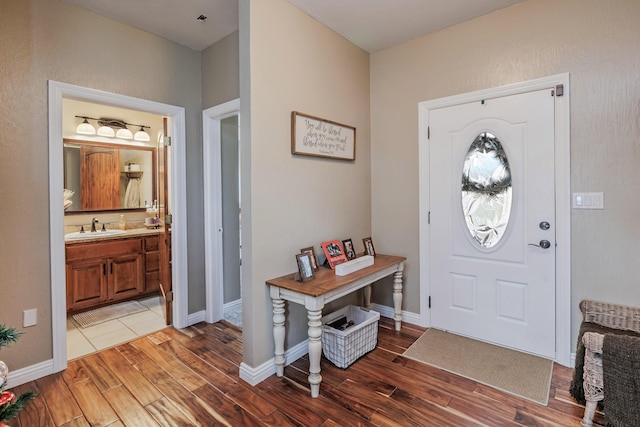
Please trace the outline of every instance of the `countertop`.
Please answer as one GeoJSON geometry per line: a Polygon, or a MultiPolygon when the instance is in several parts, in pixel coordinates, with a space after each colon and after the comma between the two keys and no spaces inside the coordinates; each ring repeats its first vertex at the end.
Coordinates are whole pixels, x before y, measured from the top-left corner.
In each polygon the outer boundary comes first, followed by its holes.
{"type": "Polygon", "coordinates": [[[156,229],[150,228],[133,228],[125,230],[125,233],[110,236],[98,237],[92,236],[90,232],[86,232],[87,236],[88,237],[84,238],[65,239],[65,245],[70,245],[82,243],[101,241],[113,240],[148,235],[152,235],[164,233],[164,226],[156,229]]]}

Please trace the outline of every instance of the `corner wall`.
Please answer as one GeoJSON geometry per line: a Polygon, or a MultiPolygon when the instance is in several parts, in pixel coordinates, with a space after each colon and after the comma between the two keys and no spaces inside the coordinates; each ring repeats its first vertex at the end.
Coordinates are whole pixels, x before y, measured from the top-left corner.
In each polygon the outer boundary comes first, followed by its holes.
{"type": "MultiPolygon", "coordinates": [[[[187,167],[193,174],[188,178],[192,185],[187,196],[187,210],[194,219],[202,218],[200,53],[144,32],[57,0],[3,0],[0,16],[0,55],[3,59],[0,69],[0,148],[0,197],[5,201],[2,205],[2,244],[0,248],[0,288],[4,303],[0,312],[0,322],[26,332],[18,342],[2,350],[1,357],[12,371],[52,359],[51,284],[49,242],[48,149],[47,97],[48,79],[184,107],[186,111],[187,137],[187,167]],[[38,309],[38,325],[22,329],[22,310],[38,309]]],[[[202,234],[194,220],[189,226],[189,262],[190,294],[204,294],[203,246],[190,237],[202,234]]],[[[204,305],[202,297],[197,303],[204,305]]]]}
{"type": "MultiPolygon", "coordinates": [[[[252,270],[243,272],[243,310],[252,314],[243,318],[244,346],[244,363],[254,368],[273,357],[272,307],[265,280],[296,271],[295,255],[301,248],[313,245],[318,252],[321,241],[352,238],[358,250],[362,251],[361,237],[369,236],[371,216],[369,118],[369,55],[284,0],[258,1],[241,0],[240,40],[241,64],[241,129],[243,197],[243,258],[247,232],[249,262],[242,267],[252,270]],[[291,111],[297,111],[356,127],[356,158],[355,162],[291,155],[291,111]]],[[[289,348],[307,338],[307,315],[303,307],[289,303],[286,342],[289,348]]]]}
{"type": "Polygon", "coordinates": [[[530,0],[376,53],[371,55],[372,149],[372,224],[374,237],[385,251],[407,255],[404,310],[419,312],[420,293],[418,215],[418,102],[568,72],[571,80],[571,192],[604,192],[605,210],[573,210],[572,215],[572,347],[575,342],[580,319],[578,302],[585,298],[640,306],[636,268],[638,258],[636,249],[640,236],[636,212],[640,207],[638,164],[640,160],[640,73],[640,34],[636,22],[640,12],[640,3],[634,0],[616,0],[608,2],[593,0],[530,0]]]}

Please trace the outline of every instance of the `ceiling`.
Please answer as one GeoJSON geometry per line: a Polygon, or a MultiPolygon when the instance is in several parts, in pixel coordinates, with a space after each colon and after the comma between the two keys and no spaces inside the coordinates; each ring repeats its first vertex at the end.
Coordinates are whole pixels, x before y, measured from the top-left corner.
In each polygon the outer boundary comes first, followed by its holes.
{"type": "MultiPolygon", "coordinates": [[[[396,45],[412,39],[502,8],[519,3],[525,0],[292,0],[288,1],[364,50],[370,53],[396,45]]],[[[99,14],[147,31],[199,51],[232,33],[238,29],[238,0],[62,0],[99,14]],[[196,19],[202,15],[207,19],[196,19]]]]}

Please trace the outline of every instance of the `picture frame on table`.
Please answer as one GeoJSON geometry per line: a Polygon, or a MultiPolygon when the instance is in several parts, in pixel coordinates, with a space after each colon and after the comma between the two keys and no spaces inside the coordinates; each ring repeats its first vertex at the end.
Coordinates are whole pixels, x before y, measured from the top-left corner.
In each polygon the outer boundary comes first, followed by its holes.
{"type": "Polygon", "coordinates": [[[311,259],[309,253],[302,253],[300,254],[296,254],[296,258],[298,269],[299,281],[304,282],[314,279],[314,274],[312,266],[311,259]]]}
{"type": "Polygon", "coordinates": [[[348,261],[341,244],[339,240],[331,240],[333,241],[322,242],[321,246],[329,264],[331,269],[335,269],[335,266],[348,261]]]}
{"type": "Polygon", "coordinates": [[[363,238],[363,242],[365,253],[365,255],[375,256],[376,255],[373,243],[371,237],[365,237],[367,238],[363,238]]]}
{"type": "Polygon", "coordinates": [[[308,247],[300,249],[300,251],[303,255],[305,253],[309,254],[310,259],[313,271],[318,271],[319,269],[319,264],[318,259],[313,246],[310,247],[308,247]]]}
{"type": "Polygon", "coordinates": [[[352,260],[356,258],[356,254],[354,246],[351,238],[343,240],[342,239],[343,250],[344,248],[345,255],[347,258],[347,260],[352,260]]]}

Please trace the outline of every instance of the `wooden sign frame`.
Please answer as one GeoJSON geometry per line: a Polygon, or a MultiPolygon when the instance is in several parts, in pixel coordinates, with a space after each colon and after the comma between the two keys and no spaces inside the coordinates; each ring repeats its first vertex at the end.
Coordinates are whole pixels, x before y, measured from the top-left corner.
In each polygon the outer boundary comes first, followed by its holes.
{"type": "Polygon", "coordinates": [[[343,160],[355,161],[356,135],[356,128],[351,126],[294,111],[292,111],[291,120],[291,150],[292,154],[311,156],[343,160]]]}

